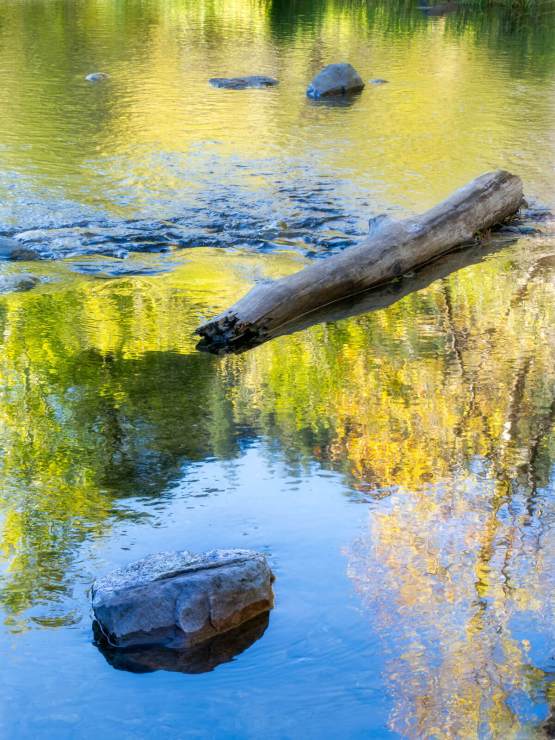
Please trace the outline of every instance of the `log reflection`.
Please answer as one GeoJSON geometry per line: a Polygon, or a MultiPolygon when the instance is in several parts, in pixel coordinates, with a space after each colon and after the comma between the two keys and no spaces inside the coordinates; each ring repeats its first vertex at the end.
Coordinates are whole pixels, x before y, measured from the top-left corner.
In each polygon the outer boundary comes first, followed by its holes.
{"type": "Polygon", "coordinates": [[[424,289],[436,281],[444,278],[456,271],[477,263],[507,245],[507,238],[488,244],[479,244],[450,252],[394,281],[388,282],[379,287],[338,301],[334,301],[313,311],[301,315],[275,329],[269,331],[262,336],[258,334],[248,337],[244,335],[235,342],[225,346],[216,345],[204,336],[197,345],[198,350],[215,354],[238,354],[280,336],[294,334],[317,324],[333,322],[384,309],[410,294],[424,289]]]}

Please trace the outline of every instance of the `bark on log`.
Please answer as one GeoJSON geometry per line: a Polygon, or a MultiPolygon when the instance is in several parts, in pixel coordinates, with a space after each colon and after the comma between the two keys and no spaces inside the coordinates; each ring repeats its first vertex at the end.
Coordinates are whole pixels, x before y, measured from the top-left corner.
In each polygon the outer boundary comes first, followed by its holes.
{"type": "Polygon", "coordinates": [[[523,203],[523,190],[520,178],[506,171],[498,170],[478,177],[454,193],[450,197],[421,216],[388,223],[358,245],[326,260],[312,264],[297,273],[271,283],[260,284],[222,314],[198,328],[197,333],[203,337],[203,348],[216,352],[236,352],[249,348],[287,331],[287,325],[330,304],[359,294],[389,281],[433,260],[458,246],[471,242],[477,235],[502,223],[515,214],[523,203]]]}
{"type": "MultiPolygon", "coordinates": [[[[391,281],[348,298],[333,302],[306,314],[299,316],[284,324],[269,331],[264,340],[258,338],[252,345],[242,344],[239,350],[226,350],[229,351],[243,351],[258,345],[263,341],[272,340],[279,336],[291,334],[304,330],[316,324],[340,321],[356,316],[381,310],[399,301],[408,295],[426,288],[431,284],[446,277],[454,272],[482,261],[486,257],[507,246],[508,242],[505,238],[503,241],[493,241],[485,246],[477,245],[454,250],[439,257],[398,280],[391,281]]],[[[215,351],[201,339],[197,348],[202,351],[215,351]]],[[[510,241],[517,241],[514,235],[510,241]]]]}

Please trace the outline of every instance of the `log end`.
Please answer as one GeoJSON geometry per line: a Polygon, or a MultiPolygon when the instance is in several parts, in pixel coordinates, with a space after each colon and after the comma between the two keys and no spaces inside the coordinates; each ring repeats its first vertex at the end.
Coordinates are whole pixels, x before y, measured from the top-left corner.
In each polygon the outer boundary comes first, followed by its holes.
{"type": "Polygon", "coordinates": [[[265,342],[267,338],[261,329],[240,321],[238,316],[230,311],[203,324],[195,330],[195,334],[201,337],[195,348],[199,351],[218,355],[229,354],[238,354],[253,348],[265,342]]]}

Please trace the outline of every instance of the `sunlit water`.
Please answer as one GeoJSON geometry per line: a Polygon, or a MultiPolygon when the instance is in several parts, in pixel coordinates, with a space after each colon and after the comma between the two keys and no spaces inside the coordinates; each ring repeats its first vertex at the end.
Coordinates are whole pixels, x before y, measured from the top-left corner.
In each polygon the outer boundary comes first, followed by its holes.
{"type": "Polygon", "coordinates": [[[315,326],[237,357],[214,357],[195,351],[194,327],[241,296],[257,279],[285,274],[356,241],[377,212],[398,216],[426,208],[475,175],[502,165],[522,175],[529,198],[555,206],[555,24],[548,13],[537,19],[459,13],[431,20],[408,4],[213,2],[37,2],[4,2],[0,8],[0,231],[60,261],[2,265],[2,273],[29,271],[43,279],[37,288],[1,298],[0,409],[0,736],[8,738],[383,738],[535,737],[555,704],[555,245],[550,234],[522,237],[453,272],[453,265],[399,292],[406,297],[380,311],[315,326]],[[156,550],[198,550],[249,546],[266,552],[276,574],[276,606],[262,636],[232,660],[195,675],[172,670],[133,673],[101,652],[93,641],[88,589],[97,575],[156,550]],[[308,80],[324,63],[349,59],[366,79],[387,78],[345,106],[313,105],[303,95],[308,80]],[[208,87],[208,77],[250,73],[277,76],[278,88],[230,93],[208,87]],[[106,71],[111,78],[95,85],[83,80],[90,71],[106,71]]]}

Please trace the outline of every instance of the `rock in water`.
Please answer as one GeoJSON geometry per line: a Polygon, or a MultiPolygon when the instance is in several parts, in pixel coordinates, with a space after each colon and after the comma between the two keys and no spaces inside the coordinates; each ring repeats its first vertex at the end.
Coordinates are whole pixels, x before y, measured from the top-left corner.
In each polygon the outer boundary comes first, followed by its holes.
{"type": "Polygon", "coordinates": [[[209,84],[217,88],[236,90],[240,90],[248,88],[255,88],[270,87],[278,85],[278,80],[271,77],[256,75],[252,76],[231,78],[212,78],[209,80],[209,84]]]}
{"type": "Polygon", "coordinates": [[[107,73],[99,72],[94,72],[96,73],[91,73],[85,76],[86,81],[92,82],[96,82],[104,80],[109,78],[109,75],[107,73]]]}
{"type": "Polygon", "coordinates": [[[364,87],[364,83],[354,68],[348,63],[329,64],[315,76],[307,89],[307,95],[312,98],[316,99],[328,96],[344,95],[361,91],[364,87]]]}
{"type": "Polygon", "coordinates": [[[114,647],[108,644],[97,623],[93,622],[93,631],[95,638],[95,644],[110,665],[117,669],[137,673],[143,673],[161,670],[196,674],[214,670],[219,665],[233,660],[263,636],[269,622],[269,612],[265,612],[235,628],[193,647],[177,650],[158,645],[136,646],[123,649],[114,647]]]}
{"type": "Polygon", "coordinates": [[[40,255],[36,250],[24,246],[21,241],[8,237],[0,236],[0,260],[4,259],[16,261],[28,261],[40,259],[40,255]]]}
{"type": "Polygon", "coordinates": [[[15,249],[11,252],[9,259],[13,261],[36,261],[41,259],[40,254],[36,250],[26,247],[22,246],[15,249]]]}
{"type": "Polygon", "coordinates": [[[24,273],[17,274],[0,275],[0,293],[19,292],[24,292],[32,289],[40,282],[40,278],[36,276],[24,273]]]}
{"type": "Polygon", "coordinates": [[[250,550],[214,550],[200,555],[185,551],[160,553],[146,557],[97,580],[92,586],[92,603],[94,614],[107,641],[115,647],[129,647],[141,645],[159,645],[180,649],[194,646],[238,626],[273,607],[272,583],[274,578],[264,555],[250,550]]]}
{"type": "Polygon", "coordinates": [[[13,252],[21,248],[22,246],[21,242],[15,239],[8,237],[0,236],[0,259],[8,259],[12,257],[13,252]]]}

